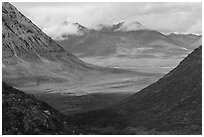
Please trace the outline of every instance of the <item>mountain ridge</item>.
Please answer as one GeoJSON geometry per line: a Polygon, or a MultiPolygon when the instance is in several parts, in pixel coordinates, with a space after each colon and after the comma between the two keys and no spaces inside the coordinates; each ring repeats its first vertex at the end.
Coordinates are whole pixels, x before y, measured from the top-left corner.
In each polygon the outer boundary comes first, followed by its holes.
{"type": "Polygon", "coordinates": [[[132,54],[133,54],[137,57],[141,55],[152,56],[160,54],[165,56],[180,55],[184,54],[184,55],[188,54],[189,51],[188,47],[182,47],[178,45],[175,41],[171,39],[167,36],[159,32],[152,30],[139,30],[135,31],[108,31],[104,32],[98,31],[91,32],[81,36],[77,36],[71,35],[70,34],[69,39],[65,40],[59,41],[58,42],[62,47],[79,57],[100,56],[121,56],[119,55],[128,56],[132,54]],[[140,50],[142,47],[142,51],[140,50]],[[131,54],[128,52],[132,52],[131,54]]]}

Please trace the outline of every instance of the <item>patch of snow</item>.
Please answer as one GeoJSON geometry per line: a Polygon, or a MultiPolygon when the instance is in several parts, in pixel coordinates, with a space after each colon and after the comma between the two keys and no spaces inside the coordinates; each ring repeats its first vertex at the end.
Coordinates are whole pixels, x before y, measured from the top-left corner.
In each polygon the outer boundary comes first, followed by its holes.
{"type": "Polygon", "coordinates": [[[51,114],[49,110],[44,110],[44,113],[46,113],[50,115],[51,114]]]}

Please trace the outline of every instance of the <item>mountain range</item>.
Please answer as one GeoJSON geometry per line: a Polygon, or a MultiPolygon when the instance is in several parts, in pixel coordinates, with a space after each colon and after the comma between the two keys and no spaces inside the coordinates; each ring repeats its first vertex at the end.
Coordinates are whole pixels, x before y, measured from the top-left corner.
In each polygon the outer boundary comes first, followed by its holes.
{"type": "Polygon", "coordinates": [[[185,48],[187,48],[191,50],[193,50],[198,47],[198,46],[202,44],[202,37],[201,35],[189,34],[180,34],[172,33],[168,35],[169,38],[175,41],[175,43],[178,43],[176,44],[185,48]]]}
{"type": "Polygon", "coordinates": [[[186,55],[190,53],[195,48],[200,45],[194,46],[190,46],[203,38],[199,35],[191,34],[178,34],[172,33],[168,35],[165,35],[157,31],[146,28],[139,22],[135,21],[130,23],[122,22],[116,24],[110,25],[106,25],[100,24],[97,29],[89,29],[83,26],[83,29],[77,29],[84,35],[64,35],[62,40],[56,40],[62,47],[68,51],[72,52],[74,54],[78,57],[90,57],[103,56],[101,57],[110,56],[120,56],[143,57],[155,57],[159,56],[164,57],[179,55],[186,55]],[[128,27],[132,28],[136,29],[128,29],[128,27]]]}

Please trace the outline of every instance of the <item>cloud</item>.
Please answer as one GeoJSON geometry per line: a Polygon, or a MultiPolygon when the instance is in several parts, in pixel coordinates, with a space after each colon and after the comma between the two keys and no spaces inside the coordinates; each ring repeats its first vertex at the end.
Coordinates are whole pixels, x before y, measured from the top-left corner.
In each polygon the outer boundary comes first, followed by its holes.
{"type": "Polygon", "coordinates": [[[58,40],[62,40],[65,38],[62,36],[69,35],[82,35],[84,34],[78,31],[78,27],[75,25],[70,23],[68,24],[60,24],[62,25],[57,24],[50,27],[44,27],[43,30],[45,33],[51,36],[52,36],[53,39],[58,40]]]}
{"type": "MultiPolygon", "coordinates": [[[[202,25],[202,3],[180,3],[165,3],[167,2],[159,3],[152,3],[148,2],[142,3],[143,2],[135,3],[98,3],[59,3],[21,3],[12,3],[24,14],[29,18],[36,24],[44,31],[49,35],[55,39],[64,33],[69,34],[76,34],[78,33],[75,26],[67,26],[69,27],[62,26],[62,22],[67,21],[73,22],[77,22],[80,24],[89,28],[96,28],[100,24],[112,24],[117,23],[122,21],[133,22],[137,21],[147,28],[156,30],[165,33],[175,32],[184,33],[201,33],[202,25]]],[[[138,25],[129,27],[134,30],[138,25]]]]}

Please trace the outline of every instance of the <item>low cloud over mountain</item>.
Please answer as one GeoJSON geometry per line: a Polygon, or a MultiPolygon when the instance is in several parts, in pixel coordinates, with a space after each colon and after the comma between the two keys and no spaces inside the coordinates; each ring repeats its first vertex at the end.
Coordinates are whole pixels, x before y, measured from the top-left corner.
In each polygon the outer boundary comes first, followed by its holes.
{"type": "MultiPolygon", "coordinates": [[[[202,20],[201,22],[202,12],[202,3],[13,3],[20,11],[28,17],[36,24],[46,33],[53,38],[61,37],[61,36],[66,30],[66,34],[72,33],[77,33],[75,26],[70,26],[65,28],[62,24],[64,21],[77,22],[89,28],[95,29],[100,24],[115,24],[122,21],[129,22],[139,21],[142,24],[148,28],[164,33],[176,32],[183,33],[194,33],[201,34],[202,20]]],[[[134,25],[129,24],[128,30],[136,29],[134,25]]]]}

